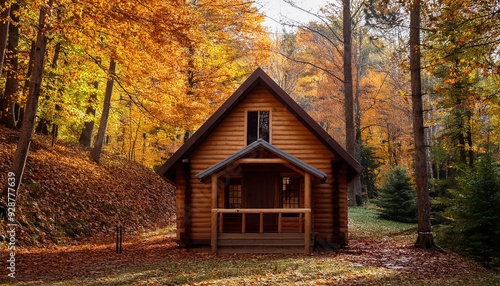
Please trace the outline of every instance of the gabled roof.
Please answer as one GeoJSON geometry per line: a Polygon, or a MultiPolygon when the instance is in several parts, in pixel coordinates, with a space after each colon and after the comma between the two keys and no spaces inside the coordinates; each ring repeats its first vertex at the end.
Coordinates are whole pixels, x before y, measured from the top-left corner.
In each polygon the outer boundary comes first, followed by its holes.
{"type": "Polygon", "coordinates": [[[158,174],[173,182],[175,175],[175,166],[184,159],[188,158],[189,156],[209,135],[226,117],[239,103],[249,95],[256,86],[261,85],[266,89],[312,132],[321,142],[335,154],[339,156],[348,166],[347,179],[349,180],[361,173],[363,167],[344,149],[282,89],[259,67],[222,105],[192,136],[192,137],[175,152],[170,159],[157,170],[158,174]]]}
{"type": "Polygon", "coordinates": [[[271,144],[261,139],[260,138],[237,152],[216,164],[195,175],[198,179],[203,180],[210,175],[218,172],[223,169],[231,167],[237,160],[256,153],[255,151],[260,149],[264,149],[270,152],[276,156],[295,166],[296,167],[313,175],[320,179],[321,181],[325,181],[327,176],[325,173],[313,167],[293,156],[271,144]]]}

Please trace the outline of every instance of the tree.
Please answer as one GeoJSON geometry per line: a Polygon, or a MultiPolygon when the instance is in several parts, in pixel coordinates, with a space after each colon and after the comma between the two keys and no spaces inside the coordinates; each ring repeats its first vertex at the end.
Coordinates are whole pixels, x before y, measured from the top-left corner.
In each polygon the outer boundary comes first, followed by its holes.
{"type": "Polygon", "coordinates": [[[424,128],[421,73],[421,48],[420,35],[421,31],[420,27],[421,21],[420,8],[420,0],[414,0],[411,4],[410,17],[410,38],[409,42],[410,64],[411,90],[412,105],[413,125],[413,132],[415,148],[414,155],[415,180],[416,184],[418,208],[418,237],[415,246],[421,248],[429,249],[430,248],[436,248],[431,230],[430,211],[430,201],[428,180],[427,167],[427,158],[424,128]]]}
{"type": "MultiPolygon", "coordinates": [[[[354,119],[354,107],[353,86],[352,63],[352,35],[351,4],[350,0],[343,0],[343,49],[343,53],[344,95],[345,128],[346,140],[346,150],[355,158],[359,160],[360,156],[359,147],[357,147],[356,136],[356,131],[354,119]]],[[[361,192],[361,179],[359,176],[352,180],[349,186],[349,191],[348,193],[350,205],[362,205],[361,192]]]]}
{"type": "Polygon", "coordinates": [[[445,225],[442,230],[444,234],[443,241],[447,245],[459,252],[463,253],[480,261],[487,265],[500,265],[500,212],[497,211],[500,204],[500,169],[498,163],[493,158],[491,154],[485,154],[473,168],[465,167],[457,178],[458,185],[450,191],[448,199],[443,200],[446,206],[444,213],[444,217],[448,219],[449,224],[445,225]]]}
{"type": "Polygon", "coordinates": [[[0,16],[0,65],[0,72],[3,68],[4,61],[5,55],[5,49],[7,44],[8,32],[10,24],[10,21],[8,21],[8,17],[10,13],[11,6],[8,0],[1,0],[0,3],[0,7],[1,11],[0,16]]]}
{"type": "MultiPolygon", "coordinates": [[[[84,127],[81,132],[79,139],[79,143],[83,145],[83,146],[90,147],[92,142],[92,137],[94,126],[94,122],[92,119],[84,122],[84,127]]],[[[91,117],[94,117],[96,112],[94,105],[97,100],[97,90],[99,85],[99,81],[95,81],[94,84],[95,91],[91,93],[86,111],[86,114],[91,117]]]]}
{"type": "Polygon", "coordinates": [[[397,166],[385,172],[384,178],[384,182],[380,189],[379,198],[374,202],[380,209],[380,217],[391,220],[403,222],[416,222],[417,216],[416,194],[410,181],[410,179],[405,168],[401,166],[397,166]]]}
{"type": "Polygon", "coordinates": [[[12,3],[10,7],[10,17],[13,25],[9,26],[8,33],[7,52],[5,53],[7,72],[7,78],[4,91],[2,105],[2,117],[0,121],[4,122],[5,126],[12,129],[16,128],[19,120],[20,106],[17,104],[19,75],[19,61],[18,56],[19,34],[19,3],[12,3]]]}
{"type": "Polygon", "coordinates": [[[110,62],[108,78],[105,92],[105,96],[103,106],[103,110],[101,116],[100,123],[95,144],[91,152],[92,160],[97,163],[99,163],[102,150],[106,134],[106,131],[108,123],[109,113],[111,105],[111,98],[113,90],[113,86],[114,82],[116,65],[114,58],[112,58],[110,62]]]}
{"type": "Polygon", "coordinates": [[[48,27],[50,11],[52,4],[52,0],[47,3],[43,3],[40,9],[37,36],[35,44],[36,48],[34,53],[33,64],[33,73],[31,74],[29,90],[22,126],[20,132],[20,136],[14,156],[11,172],[15,176],[14,184],[5,187],[3,195],[5,202],[9,202],[13,199],[15,201],[19,199],[18,194],[19,187],[21,183],[28,154],[33,131],[38,104],[38,99],[40,92],[44,67],[44,63],[48,37],[48,27]]]}

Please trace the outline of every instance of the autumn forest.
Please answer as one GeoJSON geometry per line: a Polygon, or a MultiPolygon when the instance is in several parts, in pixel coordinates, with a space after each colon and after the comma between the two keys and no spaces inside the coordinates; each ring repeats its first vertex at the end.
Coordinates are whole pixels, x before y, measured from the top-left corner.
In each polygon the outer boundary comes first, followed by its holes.
{"type": "MultiPolygon", "coordinates": [[[[305,23],[283,14],[277,30],[264,26],[266,6],[258,1],[242,0],[180,0],[166,1],[144,0],[0,0],[0,68],[0,124],[4,130],[26,130],[26,155],[18,149],[12,162],[14,173],[22,175],[23,171],[15,167],[26,160],[32,133],[43,135],[54,145],[70,142],[84,146],[93,162],[99,163],[102,152],[116,155],[154,170],[166,161],[221,105],[256,68],[261,67],[322,127],[364,166],[364,171],[352,188],[351,205],[378,206],[395,170],[404,170],[412,190],[417,181],[415,152],[422,146],[427,184],[431,223],[442,227],[445,240],[451,237],[461,244],[472,236],[473,228],[459,232],[455,231],[472,221],[491,226],[491,232],[479,232],[481,237],[467,245],[466,253],[488,265],[499,265],[499,214],[490,214],[500,200],[499,180],[500,144],[500,2],[493,0],[440,0],[422,1],[354,0],[348,1],[332,0],[318,11],[305,9],[297,1],[283,0],[282,4],[310,15],[314,20],[305,23]],[[415,129],[415,120],[412,52],[419,55],[423,128],[415,129]],[[412,12],[416,2],[419,6],[418,44],[411,45],[412,12]],[[491,200],[482,202],[470,192],[467,182],[476,182],[472,189],[491,200]],[[479,213],[475,207],[486,211],[481,218],[464,216],[462,210],[479,213]],[[414,130],[422,130],[425,138],[416,143],[414,130]],[[345,25],[346,2],[349,6],[350,25],[345,25]],[[477,204],[470,206],[462,197],[466,195],[477,204]],[[350,67],[349,78],[346,72],[347,61],[350,67]],[[485,216],[497,219],[484,222],[485,216]],[[346,103],[348,89],[352,97],[346,103]]],[[[4,190],[3,200],[8,201],[8,195],[4,190]]]]}
{"type": "MultiPolygon", "coordinates": [[[[344,132],[341,3],[331,3],[316,13],[317,20],[306,24],[285,19],[282,31],[268,31],[262,24],[264,16],[258,5],[245,1],[172,1],[168,3],[116,1],[96,1],[43,3],[39,1],[17,2],[6,1],[3,5],[3,41],[6,45],[3,66],[2,122],[9,128],[19,128],[29,87],[40,9],[50,8],[46,21],[47,46],[35,132],[91,146],[99,124],[108,80],[115,81],[108,87],[111,94],[106,137],[106,148],[152,168],[164,161],[192,132],[196,130],[256,67],[261,66],[338,141],[345,142],[344,132]]],[[[429,165],[436,177],[445,172],[452,162],[473,162],[476,153],[498,152],[499,139],[498,128],[498,10],[494,1],[432,1],[423,6],[425,19],[422,44],[427,138],[433,160],[429,165]]],[[[381,160],[382,166],[412,165],[411,104],[409,96],[408,47],[408,21],[404,6],[381,8],[382,4],[353,1],[352,35],[353,47],[354,103],[357,141],[381,160]]]]}

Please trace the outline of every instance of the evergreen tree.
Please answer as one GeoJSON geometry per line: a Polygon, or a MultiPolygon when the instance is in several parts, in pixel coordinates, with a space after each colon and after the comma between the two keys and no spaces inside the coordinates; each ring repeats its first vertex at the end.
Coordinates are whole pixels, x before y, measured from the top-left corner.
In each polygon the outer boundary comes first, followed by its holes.
{"type": "Polygon", "coordinates": [[[490,155],[485,155],[474,168],[468,168],[464,170],[462,174],[457,177],[457,187],[450,191],[450,198],[444,201],[447,207],[444,213],[445,217],[451,222],[443,228],[444,238],[442,243],[458,252],[465,254],[488,265],[498,265],[500,262],[500,214],[499,210],[500,202],[500,167],[490,155]]]}
{"type": "Polygon", "coordinates": [[[374,202],[380,209],[380,217],[383,218],[403,222],[417,222],[417,214],[416,195],[407,172],[405,168],[401,166],[396,166],[386,172],[384,178],[385,180],[380,189],[379,195],[379,199],[374,202]]]}

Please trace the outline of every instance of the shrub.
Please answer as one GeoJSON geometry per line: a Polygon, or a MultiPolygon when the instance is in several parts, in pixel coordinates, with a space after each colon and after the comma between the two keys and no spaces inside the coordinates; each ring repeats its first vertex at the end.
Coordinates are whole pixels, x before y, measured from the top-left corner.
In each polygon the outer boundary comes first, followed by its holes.
{"type": "Polygon", "coordinates": [[[397,166],[388,170],[384,175],[384,182],[380,189],[379,196],[375,203],[380,209],[380,217],[391,220],[402,222],[417,222],[417,213],[416,194],[412,185],[409,177],[405,168],[401,166],[397,166]]]}

